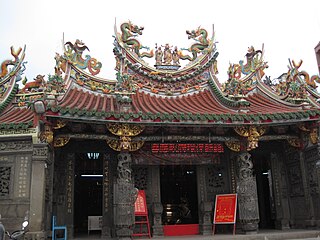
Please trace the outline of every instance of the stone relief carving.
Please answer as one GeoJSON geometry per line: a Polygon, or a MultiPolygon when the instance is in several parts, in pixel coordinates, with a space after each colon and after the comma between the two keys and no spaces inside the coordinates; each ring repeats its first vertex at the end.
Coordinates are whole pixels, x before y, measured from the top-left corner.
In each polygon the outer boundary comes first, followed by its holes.
{"type": "Polygon", "coordinates": [[[132,176],[132,171],[131,164],[132,160],[131,158],[131,154],[127,153],[118,153],[117,177],[117,181],[114,187],[114,221],[116,228],[116,233],[119,239],[130,239],[132,232],[132,227],[134,223],[134,203],[137,196],[137,190],[134,186],[132,176]]]}
{"type": "Polygon", "coordinates": [[[277,165],[277,164],[279,161],[279,159],[277,153],[273,152],[270,154],[272,165],[273,179],[273,183],[275,195],[275,203],[277,206],[281,206],[281,200],[280,191],[281,185],[279,182],[279,169],[277,165]]]}
{"type": "Polygon", "coordinates": [[[139,189],[140,190],[147,190],[147,184],[148,174],[147,167],[133,167],[133,172],[134,174],[133,179],[134,177],[134,183],[135,187],[139,189]]]}
{"type": "Polygon", "coordinates": [[[281,161],[280,164],[280,174],[281,178],[280,176],[281,188],[281,194],[283,198],[287,198],[288,196],[288,188],[286,182],[287,184],[287,177],[286,179],[287,173],[286,167],[283,161],[281,161]]]}
{"type": "Polygon", "coordinates": [[[18,129],[2,130],[0,131],[0,135],[9,135],[24,134],[32,134],[36,133],[36,128],[31,128],[27,129],[18,129]]]}
{"type": "Polygon", "coordinates": [[[318,152],[317,148],[313,148],[305,152],[305,158],[307,161],[310,160],[316,160],[316,159],[318,156],[318,152]]]}
{"type": "Polygon", "coordinates": [[[47,147],[37,148],[35,147],[33,150],[33,156],[48,156],[48,149],[47,147]]]}
{"type": "Polygon", "coordinates": [[[242,216],[241,219],[247,220],[258,219],[259,219],[259,214],[257,206],[257,197],[255,196],[256,188],[256,182],[255,182],[250,179],[244,184],[239,184],[238,190],[239,198],[239,203],[242,207],[243,208],[238,210],[242,212],[242,216]]]}
{"type": "Polygon", "coordinates": [[[0,150],[4,151],[17,150],[25,150],[32,149],[32,143],[28,141],[15,141],[11,142],[1,142],[0,145],[0,150]]]}
{"type": "Polygon", "coordinates": [[[288,180],[288,192],[289,196],[293,197],[302,196],[304,193],[303,189],[302,176],[300,165],[299,154],[297,150],[292,148],[287,148],[286,151],[286,157],[287,155],[286,161],[281,168],[281,175],[284,176],[287,172],[288,180]]]}
{"type": "Polygon", "coordinates": [[[314,161],[312,162],[308,162],[306,166],[307,170],[307,176],[308,184],[310,189],[310,193],[311,195],[315,195],[319,193],[318,183],[316,169],[315,163],[314,161]]]}
{"type": "Polygon", "coordinates": [[[298,196],[302,196],[304,194],[302,182],[302,178],[300,166],[298,162],[294,165],[288,165],[288,177],[290,185],[290,196],[294,197],[298,196]]]}
{"type": "Polygon", "coordinates": [[[13,167],[7,166],[5,167],[0,167],[0,197],[8,197],[10,193],[10,179],[12,168],[13,167]]]}
{"type": "Polygon", "coordinates": [[[118,164],[117,169],[118,177],[117,181],[126,183],[124,182],[131,183],[132,181],[132,175],[131,162],[131,158],[130,154],[119,154],[118,157],[118,164]]]}
{"type": "Polygon", "coordinates": [[[306,166],[306,175],[308,187],[310,188],[310,193],[311,195],[315,195],[319,193],[318,185],[317,172],[316,163],[319,158],[318,151],[319,150],[315,147],[305,152],[306,166]]]}
{"type": "Polygon", "coordinates": [[[225,188],[225,183],[226,185],[225,178],[226,172],[224,166],[209,166],[207,172],[208,170],[208,190],[213,192],[220,193],[224,192],[225,188]]]}
{"type": "Polygon", "coordinates": [[[243,230],[247,232],[257,231],[258,227],[259,219],[259,214],[258,201],[256,181],[255,176],[253,176],[253,165],[250,154],[246,152],[237,155],[237,187],[239,210],[239,218],[242,225],[243,230]]]}
{"type": "Polygon", "coordinates": [[[253,176],[253,164],[251,159],[251,155],[248,153],[244,153],[240,155],[239,155],[237,163],[238,165],[238,177],[240,181],[244,181],[252,178],[253,176]]]}
{"type": "Polygon", "coordinates": [[[13,162],[14,160],[12,156],[0,156],[0,161],[7,162],[13,162]]]}

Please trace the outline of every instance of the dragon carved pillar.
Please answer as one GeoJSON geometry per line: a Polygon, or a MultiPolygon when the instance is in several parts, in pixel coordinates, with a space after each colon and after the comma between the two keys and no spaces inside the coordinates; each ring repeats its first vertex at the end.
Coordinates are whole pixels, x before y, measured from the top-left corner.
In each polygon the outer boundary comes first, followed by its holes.
{"type": "Polygon", "coordinates": [[[117,179],[114,188],[114,222],[115,224],[117,237],[120,239],[131,239],[132,231],[132,227],[134,224],[134,203],[136,198],[137,192],[135,188],[132,178],[131,159],[131,154],[127,152],[123,152],[118,154],[117,179]]]}
{"type": "Polygon", "coordinates": [[[247,234],[256,233],[258,229],[259,217],[258,199],[257,192],[256,178],[253,174],[253,164],[251,159],[251,155],[247,152],[241,152],[237,157],[237,191],[238,197],[239,215],[239,219],[242,226],[243,231],[247,234]]]}
{"type": "Polygon", "coordinates": [[[132,141],[131,137],[135,136],[141,133],[145,129],[141,126],[135,125],[114,123],[107,126],[110,132],[115,135],[119,136],[119,140],[108,140],[108,145],[113,149],[120,152],[117,157],[118,161],[117,168],[117,179],[114,185],[114,196],[113,200],[114,210],[114,222],[117,239],[126,240],[130,240],[133,232],[133,227],[135,223],[134,204],[139,190],[134,187],[134,182],[132,176],[132,168],[131,166],[132,160],[130,152],[135,151],[141,148],[144,142],[142,141],[132,141]]]}
{"type": "MultiPolygon", "coordinates": [[[[317,176],[318,186],[318,192],[320,192],[320,141],[318,141],[317,146],[317,159],[319,160],[316,160],[315,164],[317,176]]],[[[317,221],[317,225],[319,228],[320,224],[320,221],[317,221]]],[[[318,194],[318,201],[320,197],[318,194]]]]}

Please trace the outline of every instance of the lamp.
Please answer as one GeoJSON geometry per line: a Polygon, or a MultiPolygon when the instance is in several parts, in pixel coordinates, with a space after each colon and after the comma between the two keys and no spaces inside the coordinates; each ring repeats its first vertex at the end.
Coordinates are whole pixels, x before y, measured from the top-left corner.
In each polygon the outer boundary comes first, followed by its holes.
{"type": "Polygon", "coordinates": [[[316,169],[319,169],[320,171],[320,159],[318,159],[315,164],[316,169]]]}
{"type": "Polygon", "coordinates": [[[45,106],[43,101],[42,100],[38,100],[34,102],[34,111],[38,114],[44,114],[45,112],[45,106]]]}
{"type": "Polygon", "coordinates": [[[92,159],[95,160],[99,158],[99,153],[87,153],[88,159],[92,159]]]}

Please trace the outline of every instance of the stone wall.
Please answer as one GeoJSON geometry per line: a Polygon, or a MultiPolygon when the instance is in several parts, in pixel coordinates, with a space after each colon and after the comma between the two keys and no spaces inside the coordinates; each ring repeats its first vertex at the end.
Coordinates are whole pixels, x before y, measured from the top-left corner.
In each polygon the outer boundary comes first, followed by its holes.
{"type": "Polygon", "coordinates": [[[13,138],[1,138],[0,145],[0,206],[1,220],[7,230],[12,231],[20,228],[26,213],[29,211],[30,205],[30,192],[31,172],[32,162],[33,146],[31,137],[21,137],[13,138]]]}

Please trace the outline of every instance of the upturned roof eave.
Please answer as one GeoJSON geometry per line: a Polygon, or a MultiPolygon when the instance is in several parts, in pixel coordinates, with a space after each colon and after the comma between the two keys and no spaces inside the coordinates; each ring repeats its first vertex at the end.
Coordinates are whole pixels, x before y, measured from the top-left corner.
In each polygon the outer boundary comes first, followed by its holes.
{"type": "Polygon", "coordinates": [[[294,112],[283,112],[263,114],[264,113],[247,114],[243,113],[235,114],[209,114],[173,113],[168,113],[158,114],[148,113],[108,112],[104,112],[84,111],[80,109],[56,108],[50,107],[47,111],[47,116],[50,117],[66,118],[75,120],[79,120],[99,122],[126,122],[140,124],[183,124],[202,125],[200,124],[209,125],[226,125],[224,126],[240,125],[265,124],[263,125],[285,124],[297,122],[312,121],[319,121],[320,117],[320,110],[316,109],[306,110],[302,110],[294,112]]]}

